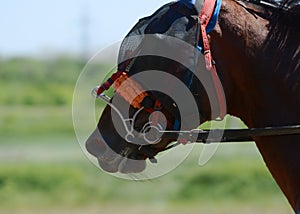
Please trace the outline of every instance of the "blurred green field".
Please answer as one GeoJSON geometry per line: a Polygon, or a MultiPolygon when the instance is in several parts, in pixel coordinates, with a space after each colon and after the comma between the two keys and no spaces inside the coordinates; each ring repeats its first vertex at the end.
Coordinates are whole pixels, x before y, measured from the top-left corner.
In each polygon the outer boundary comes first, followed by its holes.
{"type": "Polygon", "coordinates": [[[148,181],[139,182],[127,181],[107,175],[94,166],[85,158],[78,145],[70,139],[39,145],[37,141],[26,145],[1,145],[0,184],[0,212],[6,213],[7,210],[14,213],[43,213],[50,210],[54,213],[65,213],[65,210],[72,210],[71,214],[82,209],[95,213],[119,213],[123,211],[133,213],[141,213],[146,208],[148,212],[163,213],[184,211],[184,213],[195,213],[195,211],[205,211],[209,213],[216,213],[222,211],[222,213],[252,213],[253,209],[260,213],[291,213],[289,206],[264,166],[252,144],[231,146],[221,146],[214,158],[203,167],[197,166],[197,159],[202,146],[198,146],[190,157],[174,171],[160,178],[148,181]]]}
{"type": "MultiPolygon", "coordinates": [[[[183,164],[172,172],[160,178],[141,182],[125,181],[106,174],[90,163],[81,150],[73,130],[71,110],[72,95],[75,84],[82,67],[80,61],[64,57],[54,59],[42,60],[21,58],[0,60],[0,209],[0,213],[97,213],[105,214],[118,213],[234,213],[292,213],[290,207],[270,175],[253,143],[222,145],[214,157],[203,167],[197,166],[198,159],[202,146],[198,146],[183,164]]],[[[234,121],[233,126],[239,126],[241,123],[234,121]]],[[[232,127],[232,122],[227,125],[232,127]]]]}

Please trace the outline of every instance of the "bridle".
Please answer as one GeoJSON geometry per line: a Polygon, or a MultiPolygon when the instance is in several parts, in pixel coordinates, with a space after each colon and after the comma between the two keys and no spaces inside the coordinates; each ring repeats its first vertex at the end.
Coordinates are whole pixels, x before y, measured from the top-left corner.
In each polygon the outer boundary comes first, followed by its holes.
{"type": "Polygon", "coordinates": [[[144,106],[135,112],[132,118],[125,118],[119,109],[114,105],[109,97],[103,94],[97,95],[98,86],[93,91],[93,95],[102,100],[113,109],[121,119],[126,131],[124,138],[128,143],[132,143],[138,146],[138,150],[144,154],[152,163],[158,163],[155,157],[155,153],[150,146],[159,143],[162,139],[167,140],[179,139],[174,143],[161,150],[160,152],[166,151],[183,144],[198,143],[206,144],[217,143],[246,142],[254,141],[253,137],[279,136],[300,134],[300,125],[272,127],[241,129],[225,129],[204,130],[196,129],[188,131],[167,131],[158,124],[149,124],[148,128],[152,129],[150,135],[144,127],[141,133],[135,132],[134,126],[136,118],[141,111],[144,110],[144,106]],[[218,137],[214,138],[214,136],[222,136],[218,137]]]}
{"type": "MultiPolygon", "coordinates": [[[[108,90],[122,75],[124,71],[128,72],[130,66],[134,60],[132,60],[123,65],[124,69],[120,69],[115,73],[103,84],[95,88],[92,93],[96,97],[100,99],[110,106],[113,110],[121,119],[126,132],[124,138],[127,142],[136,144],[137,141],[140,146],[139,149],[143,151],[152,162],[156,162],[155,158],[144,149],[143,146],[156,144],[163,139],[181,139],[176,143],[171,145],[162,150],[163,152],[181,144],[192,143],[196,142],[204,144],[222,142],[246,142],[253,141],[253,137],[269,136],[290,135],[300,134],[300,125],[274,127],[252,128],[248,129],[220,130],[201,130],[197,129],[188,131],[167,131],[157,122],[158,118],[155,118],[153,123],[143,128],[141,133],[136,132],[134,128],[135,121],[140,112],[145,110],[152,114],[162,106],[158,100],[156,100],[153,108],[142,107],[130,118],[125,118],[117,106],[113,104],[112,99],[104,94],[104,91],[108,90]],[[209,136],[223,136],[215,139],[209,136]],[[150,135],[148,131],[150,127],[153,130],[150,135]]],[[[213,14],[216,3],[216,0],[205,0],[199,16],[202,37],[203,51],[207,70],[211,75],[215,89],[217,98],[219,105],[219,119],[223,119],[226,114],[226,105],[225,98],[220,80],[217,73],[216,66],[211,53],[208,37],[206,32],[206,28],[213,14]]]]}

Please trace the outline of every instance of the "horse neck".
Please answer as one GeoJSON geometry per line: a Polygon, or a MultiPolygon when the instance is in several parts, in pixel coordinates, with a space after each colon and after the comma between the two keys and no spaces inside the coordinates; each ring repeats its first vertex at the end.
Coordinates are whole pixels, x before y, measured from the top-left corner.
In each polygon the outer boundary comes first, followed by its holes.
{"type": "MultiPolygon", "coordinates": [[[[219,19],[219,26],[211,35],[212,51],[217,64],[218,72],[225,92],[229,113],[239,117],[250,127],[276,126],[294,124],[298,124],[300,120],[300,93],[299,50],[299,30],[294,29],[295,38],[291,37],[290,30],[284,31],[285,25],[278,26],[278,23],[272,23],[260,18],[256,18],[232,0],[223,0],[223,3],[219,19]]],[[[299,136],[293,136],[267,137],[255,138],[256,143],[262,155],[267,166],[289,201],[296,212],[300,209],[300,167],[296,163],[300,162],[299,153],[300,146],[299,141],[299,136]]]]}
{"type": "Polygon", "coordinates": [[[274,72],[278,64],[274,63],[274,59],[277,53],[271,51],[269,46],[270,34],[268,27],[270,23],[266,20],[249,13],[245,9],[235,2],[231,0],[223,0],[222,8],[220,13],[219,24],[216,29],[211,34],[212,47],[213,55],[217,62],[218,72],[222,82],[226,96],[229,114],[240,117],[249,127],[258,126],[269,126],[293,124],[299,123],[300,119],[299,104],[300,104],[299,95],[299,90],[295,91],[286,81],[283,81],[284,75],[279,72],[274,72]]]}

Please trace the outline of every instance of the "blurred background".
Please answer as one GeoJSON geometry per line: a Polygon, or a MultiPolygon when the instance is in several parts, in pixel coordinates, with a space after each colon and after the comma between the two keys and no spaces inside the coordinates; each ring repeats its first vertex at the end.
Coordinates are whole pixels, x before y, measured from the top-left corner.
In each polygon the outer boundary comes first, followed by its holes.
{"type": "MultiPolygon", "coordinates": [[[[15,0],[0,0],[0,163],[0,213],[97,213],[101,214],[124,213],[136,214],[143,213],[271,213],[292,213],[291,209],[267,170],[256,148],[253,143],[224,145],[220,146],[217,153],[206,165],[201,167],[197,164],[201,146],[197,147],[184,163],[172,172],[158,179],[141,182],[125,181],[106,174],[90,163],[81,150],[74,133],[72,121],[72,97],[77,78],[90,57],[103,48],[122,39],[139,18],[149,15],[169,0],[142,1],[138,0],[119,1],[87,0],[40,1],[36,0],[19,1],[15,0]]],[[[225,122],[228,128],[244,127],[240,121],[229,116],[225,122]]],[[[107,66],[99,64],[99,71],[107,66]]]]}

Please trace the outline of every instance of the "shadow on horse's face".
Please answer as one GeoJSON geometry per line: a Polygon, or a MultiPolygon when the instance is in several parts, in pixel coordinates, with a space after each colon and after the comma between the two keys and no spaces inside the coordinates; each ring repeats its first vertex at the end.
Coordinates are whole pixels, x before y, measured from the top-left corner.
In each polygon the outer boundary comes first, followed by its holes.
{"type": "MultiPolygon", "coordinates": [[[[137,142],[130,143],[125,140],[124,133],[126,132],[124,127],[122,127],[123,122],[121,118],[119,118],[109,105],[104,110],[97,126],[97,128],[89,138],[86,143],[86,148],[89,153],[96,157],[101,168],[106,171],[112,173],[120,172],[123,173],[138,173],[143,171],[146,167],[146,158],[153,159],[161,151],[169,145],[169,144],[175,140],[167,140],[163,139],[154,144],[149,144],[144,140],[137,142]]],[[[143,110],[138,113],[134,124],[134,128],[137,133],[140,133],[144,127],[149,121],[150,113],[144,110],[143,110]]],[[[131,118],[138,110],[130,106],[129,113],[131,118]]],[[[167,121],[173,121],[173,118],[167,113],[165,113],[167,121]]],[[[117,94],[113,97],[116,98],[117,94]]]]}

